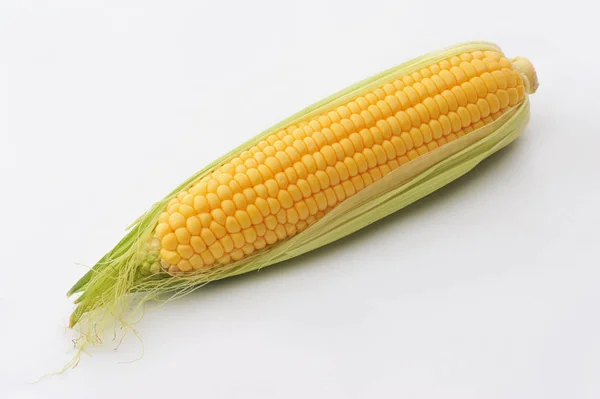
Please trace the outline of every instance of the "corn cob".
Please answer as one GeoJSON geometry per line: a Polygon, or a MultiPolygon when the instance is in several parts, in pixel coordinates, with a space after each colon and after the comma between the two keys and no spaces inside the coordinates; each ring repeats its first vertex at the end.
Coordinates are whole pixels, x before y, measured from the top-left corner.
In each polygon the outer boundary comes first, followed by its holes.
{"type": "Polygon", "coordinates": [[[186,272],[228,264],[303,231],[345,200],[410,161],[492,122],[509,109],[524,100],[525,89],[521,75],[499,51],[476,51],[461,54],[398,78],[337,107],[270,135],[179,193],[160,216],[154,236],[160,243],[160,257],[163,268],[171,272],[186,272]]]}
{"type": "Polygon", "coordinates": [[[84,291],[70,320],[73,326],[83,318],[97,330],[109,314],[124,312],[122,298],[133,292],[146,292],[142,302],[163,292],[185,293],[207,282],[261,268],[301,254],[345,236],[409,204],[462,175],[483,159],[514,140],[526,126],[529,114],[528,94],[534,93],[538,85],[535,70],[527,59],[520,57],[508,60],[497,46],[487,43],[467,43],[419,58],[361,82],[306,109],[259,135],[208,166],[186,181],[139,219],[126,237],[69,291],[69,295],[84,291]]]}

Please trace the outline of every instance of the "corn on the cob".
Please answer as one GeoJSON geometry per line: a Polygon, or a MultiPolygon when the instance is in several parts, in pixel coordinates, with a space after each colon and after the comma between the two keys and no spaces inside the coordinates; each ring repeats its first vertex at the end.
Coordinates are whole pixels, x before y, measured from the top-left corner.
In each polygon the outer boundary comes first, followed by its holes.
{"type": "Polygon", "coordinates": [[[509,143],[523,130],[528,118],[528,94],[537,90],[537,78],[531,63],[520,57],[509,61],[494,44],[470,43],[428,55],[378,75],[337,94],[285,121],[241,146],[193,176],[141,218],[127,237],[71,289],[70,294],[84,290],[71,320],[74,325],[84,314],[115,306],[120,298],[131,292],[144,291],[152,295],[174,289],[187,290],[206,282],[260,268],[300,254],[342,237],[412,202],[465,173],[482,159],[509,143]]]}
{"type": "Polygon", "coordinates": [[[162,267],[171,272],[189,272],[203,268],[228,264],[303,231],[347,198],[376,182],[392,171],[416,158],[488,124],[525,99],[525,87],[519,71],[499,51],[474,51],[460,54],[396,79],[354,98],[350,101],[269,135],[179,193],[160,216],[154,237],[160,241],[162,267]]]}

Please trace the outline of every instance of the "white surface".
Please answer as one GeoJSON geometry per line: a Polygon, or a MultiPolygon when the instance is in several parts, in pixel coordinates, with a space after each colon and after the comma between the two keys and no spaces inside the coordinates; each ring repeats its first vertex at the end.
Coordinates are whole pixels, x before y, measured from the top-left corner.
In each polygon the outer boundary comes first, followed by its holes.
{"type": "Polygon", "coordinates": [[[0,278],[0,398],[194,398],[600,398],[600,351],[598,234],[600,193],[599,54],[591,39],[598,31],[596,16],[579,1],[553,5],[534,2],[427,1],[349,2],[188,2],[76,1],[2,1],[0,7],[0,159],[2,226],[0,233],[3,272],[0,278]],[[354,82],[426,52],[476,38],[499,43],[508,56],[525,55],[537,66],[541,87],[532,100],[532,122],[517,142],[450,186],[355,235],[303,257],[263,271],[210,286],[193,295],[150,312],[138,326],[146,348],[142,361],[126,364],[141,354],[141,344],[130,336],[118,350],[95,350],[73,370],[35,385],[26,384],[47,372],[56,371],[68,360],[71,335],[65,328],[72,305],[63,294],[86,270],[75,263],[92,264],[122,236],[124,227],[175,185],[220,154],[299,109],[354,82]]]}

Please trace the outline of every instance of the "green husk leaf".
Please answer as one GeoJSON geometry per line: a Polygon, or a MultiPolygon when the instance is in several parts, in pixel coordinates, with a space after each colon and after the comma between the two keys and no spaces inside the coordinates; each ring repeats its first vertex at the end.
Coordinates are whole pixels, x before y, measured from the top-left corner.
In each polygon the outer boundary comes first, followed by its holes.
{"type": "Polygon", "coordinates": [[[167,293],[171,295],[167,300],[175,299],[192,291],[209,282],[256,270],[298,256],[346,236],[414,202],[466,173],[482,160],[512,142],[524,130],[529,114],[528,98],[493,122],[404,165],[340,204],[317,222],[299,234],[251,256],[225,266],[179,275],[172,275],[165,272],[152,275],[140,274],[140,266],[147,259],[148,247],[159,216],[172,198],[203,176],[257,141],[279,130],[339,105],[367,91],[428,65],[467,51],[484,50],[500,50],[496,45],[483,42],[473,42],[455,46],[435,53],[428,54],[383,72],[339,92],[305,109],[265,131],[210,164],[184,182],[137,220],[127,235],[69,290],[68,295],[84,292],[78,299],[79,304],[71,316],[71,327],[76,325],[81,335],[77,343],[78,356],[86,345],[101,343],[104,330],[118,321],[124,326],[132,326],[145,303],[167,293]]]}

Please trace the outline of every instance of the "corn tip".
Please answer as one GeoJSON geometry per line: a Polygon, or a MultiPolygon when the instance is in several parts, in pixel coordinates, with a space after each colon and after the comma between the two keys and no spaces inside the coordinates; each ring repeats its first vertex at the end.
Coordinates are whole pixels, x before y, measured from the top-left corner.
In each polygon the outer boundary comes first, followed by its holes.
{"type": "Polygon", "coordinates": [[[539,84],[537,74],[535,69],[533,65],[530,60],[525,57],[519,56],[510,61],[513,65],[520,73],[524,77],[527,84],[526,89],[529,94],[533,94],[538,90],[539,84]]]}

